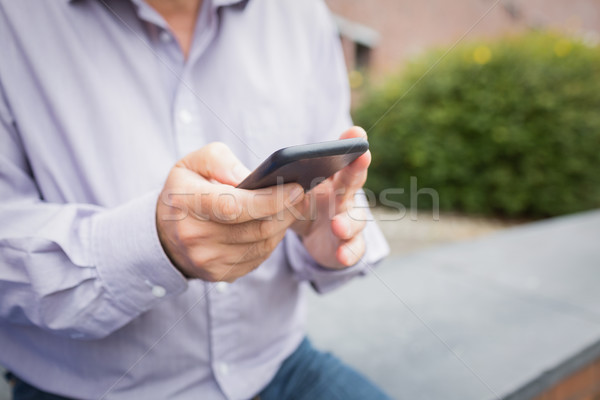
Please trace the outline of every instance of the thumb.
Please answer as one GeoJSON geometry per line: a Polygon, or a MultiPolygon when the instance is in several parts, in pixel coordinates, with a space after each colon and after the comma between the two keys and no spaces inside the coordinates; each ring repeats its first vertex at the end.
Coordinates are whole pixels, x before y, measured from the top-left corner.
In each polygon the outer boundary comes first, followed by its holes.
{"type": "Polygon", "coordinates": [[[345,131],[346,132],[343,132],[339,139],[344,139],[362,137],[366,139],[367,138],[367,134],[365,130],[361,127],[357,126],[353,126],[345,131]]]}
{"type": "Polygon", "coordinates": [[[233,186],[237,186],[250,172],[234,154],[228,146],[221,142],[213,142],[187,155],[176,164],[176,166],[188,169],[200,175],[207,180],[221,183],[233,186]]]}

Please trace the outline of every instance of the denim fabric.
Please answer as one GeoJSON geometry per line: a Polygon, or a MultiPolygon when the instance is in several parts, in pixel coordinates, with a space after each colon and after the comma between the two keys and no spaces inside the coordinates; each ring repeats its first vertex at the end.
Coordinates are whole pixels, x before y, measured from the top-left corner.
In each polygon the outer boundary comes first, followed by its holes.
{"type": "Polygon", "coordinates": [[[390,400],[390,398],[364,376],[343,363],[330,353],[321,352],[313,348],[309,340],[305,339],[289,358],[285,360],[275,377],[259,395],[260,400],[390,400]]]}
{"type": "Polygon", "coordinates": [[[41,391],[25,382],[20,379],[9,372],[8,372],[5,377],[12,387],[12,396],[13,400],[73,400],[68,398],[56,395],[41,391]]]}

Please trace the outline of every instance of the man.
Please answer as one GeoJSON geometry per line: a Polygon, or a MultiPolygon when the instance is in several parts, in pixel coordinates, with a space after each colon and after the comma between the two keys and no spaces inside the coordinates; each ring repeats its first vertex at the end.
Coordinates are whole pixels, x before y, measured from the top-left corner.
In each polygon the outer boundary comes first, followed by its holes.
{"type": "Polygon", "coordinates": [[[120,399],[297,399],[386,398],[375,386],[336,359],[313,349],[304,337],[304,281],[323,293],[366,271],[387,253],[388,248],[375,224],[353,216],[368,212],[354,197],[364,182],[371,155],[367,153],[306,196],[296,183],[252,192],[234,188],[270,152],[287,145],[366,135],[360,128],[350,128],[346,79],[336,32],[323,3],[313,1],[253,0],[1,0],[0,5],[0,341],[0,362],[11,371],[15,399],[35,398],[120,399]]]}

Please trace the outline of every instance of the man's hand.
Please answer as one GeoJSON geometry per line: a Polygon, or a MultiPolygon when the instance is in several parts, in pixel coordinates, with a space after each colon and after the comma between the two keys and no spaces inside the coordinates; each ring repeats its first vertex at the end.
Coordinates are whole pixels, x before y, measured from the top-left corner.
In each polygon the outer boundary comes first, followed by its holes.
{"type": "MultiPolygon", "coordinates": [[[[296,222],[292,227],[301,237],[304,245],[309,253],[321,266],[334,269],[341,269],[356,264],[365,252],[365,243],[362,232],[366,224],[366,215],[363,209],[354,207],[354,197],[357,191],[361,189],[366,180],[368,167],[371,160],[371,155],[369,150],[352,163],[313,189],[305,198],[303,204],[299,207],[302,211],[305,220],[296,222]]],[[[361,127],[353,127],[341,135],[340,139],[359,137],[366,137],[366,133],[361,127]]]]}
{"type": "Polygon", "coordinates": [[[294,215],[286,209],[304,198],[302,187],[296,183],[276,187],[250,191],[234,188],[249,172],[234,155],[227,146],[221,143],[212,143],[180,160],[170,172],[158,202],[156,214],[158,234],[164,250],[175,265],[185,276],[210,281],[226,281],[231,282],[255,269],[268,257],[285,235],[286,230],[295,220],[294,215]]]}

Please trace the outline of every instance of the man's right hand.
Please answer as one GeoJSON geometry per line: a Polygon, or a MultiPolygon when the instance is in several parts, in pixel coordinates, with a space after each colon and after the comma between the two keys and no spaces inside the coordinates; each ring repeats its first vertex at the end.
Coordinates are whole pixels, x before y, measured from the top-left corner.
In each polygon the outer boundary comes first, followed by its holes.
{"type": "Polygon", "coordinates": [[[185,276],[210,281],[226,281],[231,282],[255,269],[268,257],[282,239],[288,227],[295,221],[294,214],[286,210],[302,200],[305,194],[299,184],[291,184],[252,191],[235,188],[249,172],[224,143],[212,143],[182,158],[171,170],[158,201],[156,212],[158,234],[163,248],[173,263],[185,276]]]}

